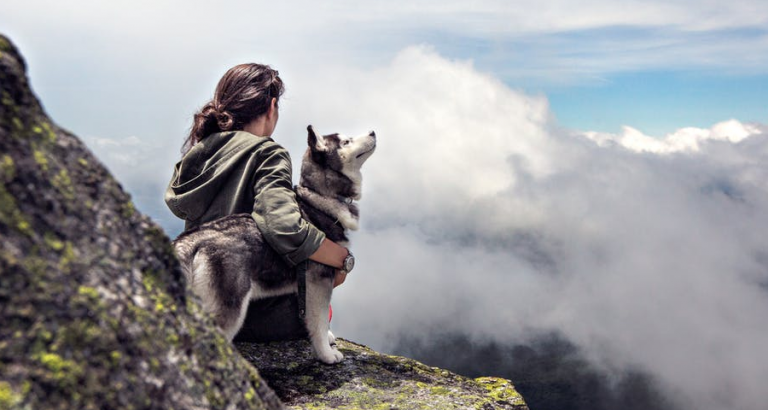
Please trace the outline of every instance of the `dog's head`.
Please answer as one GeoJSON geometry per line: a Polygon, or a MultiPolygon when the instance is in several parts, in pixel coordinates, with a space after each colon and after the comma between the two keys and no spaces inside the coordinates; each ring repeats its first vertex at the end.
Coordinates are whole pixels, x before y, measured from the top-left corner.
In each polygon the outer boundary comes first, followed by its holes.
{"type": "Polygon", "coordinates": [[[338,134],[318,135],[310,124],[308,128],[308,149],[304,157],[301,174],[301,185],[305,186],[326,195],[338,195],[359,199],[360,195],[361,173],[361,167],[376,149],[376,134],[372,131],[365,135],[352,138],[338,134]]]}

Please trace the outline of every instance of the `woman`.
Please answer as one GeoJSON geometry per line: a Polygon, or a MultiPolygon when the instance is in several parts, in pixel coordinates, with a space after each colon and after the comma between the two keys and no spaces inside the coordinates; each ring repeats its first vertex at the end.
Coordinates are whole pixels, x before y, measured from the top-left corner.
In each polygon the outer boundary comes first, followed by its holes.
{"type": "MultiPolygon", "coordinates": [[[[194,115],[193,125],[182,149],[183,157],[175,166],[174,173],[165,195],[166,203],[175,215],[185,220],[185,230],[233,213],[251,213],[267,243],[293,267],[307,259],[341,269],[346,258],[351,257],[347,249],[327,239],[323,233],[301,217],[293,189],[291,164],[288,152],[271,138],[278,120],[278,102],[285,89],[277,71],[265,65],[251,63],[236,66],[227,71],[217,85],[213,99],[194,115]]],[[[245,324],[234,340],[263,341],[301,338],[306,336],[306,329],[299,317],[296,295],[288,295],[251,302],[245,324]]],[[[344,282],[346,274],[343,270],[337,270],[334,287],[344,282]]]]}

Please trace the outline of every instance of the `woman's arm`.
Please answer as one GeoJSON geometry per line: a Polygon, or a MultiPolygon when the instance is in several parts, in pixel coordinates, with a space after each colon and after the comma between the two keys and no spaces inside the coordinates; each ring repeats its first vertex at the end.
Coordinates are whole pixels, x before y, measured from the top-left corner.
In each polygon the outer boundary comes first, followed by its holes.
{"type": "Polygon", "coordinates": [[[322,241],[320,247],[308,258],[314,261],[340,269],[342,268],[345,259],[349,253],[348,249],[339,245],[327,238],[322,241]]]}
{"type": "MultiPolygon", "coordinates": [[[[296,200],[292,185],[290,157],[285,149],[274,143],[267,145],[262,153],[263,161],[256,173],[254,189],[255,193],[254,209],[252,215],[268,244],[287,260],[293,266],[308,258],[316,262],[337,268],[341,268],[349,251],[345,248],[326,238],[324,233],[302,218],[296,200]]],[[[340,283],[338,273],[336,283],[340,283]]]]}
{"type": "Polygon", "coordinates": [[[347,272],[341,270],[344,260],[349,253],[348,249],[339,245],[332,241],[326,238],[323,241],[317,251],[308,258],[314,261],[337,268],[334,280],[334,287],[341,285],[346,279],[347,272]]]}

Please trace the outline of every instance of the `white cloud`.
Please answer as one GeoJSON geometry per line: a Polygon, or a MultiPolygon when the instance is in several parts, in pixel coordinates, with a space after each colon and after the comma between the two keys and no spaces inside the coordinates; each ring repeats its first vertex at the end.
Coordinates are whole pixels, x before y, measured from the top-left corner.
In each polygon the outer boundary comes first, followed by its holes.
{"type": "Polygon", "coordinates": [[[745,124],[733,119],[715,124],[711,129],[706,129],[691,127],[680,129],[662,139],[646,135],[636,129],[627,126],[623,127],[623,132],[619,135],[591,131],[582,134],[602,146],[608,146],[616,144],[635,152],[649,152],[659,154],[667,154],[691,151],[699,151],[702,145],[709,141],[727,141],[733,143],[737,143],[753,135],[758,135],[764,132],[759,126],[751,124],[745,124]]]}
{"type": "MultiPolygon", "coordinates": [[[[768,345],[768,330],[762,325],[768,312],[768,293],[758,284],[768,282],[767,240],[761,227],[768,226],[768,135],[763,127],[729,120],[707,130],[683,129],[659,141],[633,130],[620,135],[570,134],[553,125],[545,99],[516,92],[466,62],[446,60],[426,47],[404,49],[389,65],[370,71],[331,67],[297,80],[291,114],[281,126],[283,135],[299,135],[308,118],[322,131],[352,134],[373,128],[380,137],[376,155],[366,164],[361,229],[353,238],[359,269],[335,295],[337,333],[384,348],[399,332],[419,333],[431,328],[457,331],[502,342],[521,341],[541,331],[557,330],[584,349],[594,361],[610,368],[637,366],[652,373],[670,390],[700,409],[719,408],[759,409],[766,399],[761,382],[768,377],[768,362],[762,346],[768,345]]],[[[304,139],[298,138],[284,142],[296,153],[304,139]]]]}

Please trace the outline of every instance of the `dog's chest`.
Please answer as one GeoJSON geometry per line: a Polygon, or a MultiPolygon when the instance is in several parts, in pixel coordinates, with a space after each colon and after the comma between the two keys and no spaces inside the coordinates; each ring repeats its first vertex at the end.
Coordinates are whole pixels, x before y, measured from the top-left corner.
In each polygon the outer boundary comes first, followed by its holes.
{"type": "Polygon", "coordinates": [[[297,199],[303,218],[310,222],[316,227],[325,233],[327,238],[335,242],[347,242],[348,240],[342,225],[334,218],[312,206],[311,204],[304,200],[298,195],[297,199]]]}

